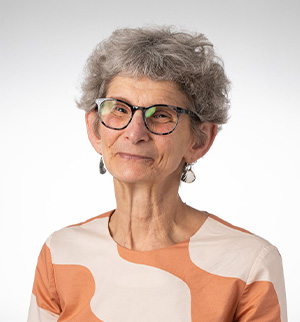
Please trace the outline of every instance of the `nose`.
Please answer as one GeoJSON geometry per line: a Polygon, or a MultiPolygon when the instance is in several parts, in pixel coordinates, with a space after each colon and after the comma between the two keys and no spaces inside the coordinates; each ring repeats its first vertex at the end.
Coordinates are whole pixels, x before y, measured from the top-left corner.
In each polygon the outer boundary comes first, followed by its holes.
{"type": "Polygon", "coordinates": [[[143,111],[137,110],[136,110],[131,121],[128,126],[124,129],[126,137],[134,144],[135,144],[142,141],[147,142],[149,139],[149,132],[144,123],[142,112],[143,111]]]}

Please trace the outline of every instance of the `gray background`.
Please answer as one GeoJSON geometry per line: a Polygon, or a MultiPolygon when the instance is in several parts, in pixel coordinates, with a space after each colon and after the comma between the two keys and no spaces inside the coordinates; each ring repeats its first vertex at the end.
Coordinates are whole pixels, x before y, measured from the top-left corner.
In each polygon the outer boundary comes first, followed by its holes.
{"type": "Polygon", "coordinates": [[[267,239],[278,247],[282,255],[284,264],[290,321],[300,321],[298,267],[300,263],[299,212],[299,140],[299,47],[299,1],[257,0],[153,1],[102,1],[98,0],[0,1],[0,31],[1,35],[0,84],[1,99],[0,118],[0,212],[1,218],[0,249],[0,320],[4,322],[26,320],[37,256],[45,239],[55,230],[97,215],[114,207],[113,189],[110,175],[100,176],[97,170],[99,159],[87,140],[83,112],[76,109],[74,99],[78,96],[80,75],[86,59],[95,45],[118,27],[151,24],[171,24],[193,31],[203,32],[214,44],[224,61],[227,73],[232,82],[232,100],[231,119],[218,136],[210,152],[194,166],[197,177],[196,182],[190,185],[182,184],[181,191],[182,199],[196,208],[206,210],[236,225],[241,226],[267,239]]]}

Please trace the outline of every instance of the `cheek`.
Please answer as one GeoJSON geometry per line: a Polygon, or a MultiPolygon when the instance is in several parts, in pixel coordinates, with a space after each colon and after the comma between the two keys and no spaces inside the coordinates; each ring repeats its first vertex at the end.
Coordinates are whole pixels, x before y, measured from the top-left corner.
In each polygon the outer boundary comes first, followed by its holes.
{"type": "Polygon", "coordinates": [[[101,139],[101,145],[103,149],[106,149],[111,147],[115,141],[117,136],[118,136],[118,132],[117,131],[113,131],[109,129],[108,129],[101,124],[99,128],[99,131],[101,139]]]}
{"type": "Polygon", "coordinates": [[[172,137],[168,138],[167,137],[161,142],[157,146],[158,151],[160,151],[161,162],[167,164],[171,164],[175,167],[177,167],[181,162],[183,158],[185,151],[185,144],[182,143],[180,139],[177,136],[173,138],[172,137]]]}

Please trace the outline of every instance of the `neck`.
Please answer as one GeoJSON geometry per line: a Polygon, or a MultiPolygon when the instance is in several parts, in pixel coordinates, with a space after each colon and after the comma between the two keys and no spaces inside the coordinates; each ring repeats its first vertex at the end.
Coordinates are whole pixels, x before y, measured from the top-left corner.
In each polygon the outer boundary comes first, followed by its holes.
{"type": "Polygon", "coordinates": [[[118,181],[115,177],[114,182],[117,206],[115,213],[112,215],[109,226],[113,239],[120,245],[130,249],[141,250],[150,250],[169,246],[187,239],[195,232],[195,212],[197,212],[197,219],[202,218],[197,211],[183,203],[178,194],[179,182],[175,183],[155,184],[149,185],[145,183],[133,184],[118,181]]]}

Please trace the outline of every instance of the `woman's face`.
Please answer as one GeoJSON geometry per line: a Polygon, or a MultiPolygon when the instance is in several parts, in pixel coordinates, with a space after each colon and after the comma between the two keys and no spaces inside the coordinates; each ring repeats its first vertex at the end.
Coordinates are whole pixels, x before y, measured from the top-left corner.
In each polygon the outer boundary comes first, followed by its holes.
{"type": "MultiPolygon", "coordinates": [[[[148,131],[144,123],[141,111],[136,111],[130,124],[124,130],[115,130],[107,128],[100,123],[99,130],[100,138],[99,151],[103,156],[106,167],[111,174],[117,179],[124,182],[134,183],[139,182],[148,182],[152,183],[164,180],[179,180],[181,175],[184,162],[193,162],[193,146],[196,141],[191,131],[189,116],[184,114],[180,116],[179,122],[174,132],[167,135],[155,135],[148,131]]],[[[153,81],[147,78],[141,78],[135,79],[121,76],[117,76],[111,82],[108,88],[106,97],[120,99],[129,103],[135,106],[146,107],[155,104],[166,104],[181,107],[187,109],[187,97],[180,91],[175,83],[168,81],[153,81]]]]}

